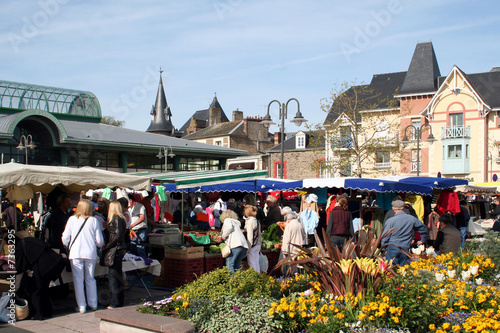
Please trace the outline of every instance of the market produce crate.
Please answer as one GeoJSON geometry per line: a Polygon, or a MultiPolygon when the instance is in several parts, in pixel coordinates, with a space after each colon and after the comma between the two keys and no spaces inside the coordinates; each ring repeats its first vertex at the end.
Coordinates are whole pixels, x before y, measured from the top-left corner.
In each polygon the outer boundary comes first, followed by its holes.
{"type": "Polygon", "coordinates": [[[162,234],[156,233],[148,234],[149,243],[153,245],[167,245],[182,244],[183,240],[182,233],[178,232],[174,232],[170,233],[166,233],[162,234]]]}
{"type": "Polygon", "coordinates": [[[165,258],[163,262],[166,270],[180,270],[188,272],[198,272],[201,270],[202,274],[204,270],[204,265],[205,261],[204,258],[194,259],[183,259],[165,258]]]}
{"type": "Polygon", "coordinates": [[[224,259],[223,259],[221,254],[205,254],[205,259],[204,268],[205,272],[209,272],[218,268],[222,268],[224,265],[224,259]]]}
{"type": "Polygon", "coordinates": [[[166,247],[165,250],[165,258],[178,259],[193,259],[204,258],[204,249],[203,245],[198,247],[173,248],[166,247]]]}
{"type": "Polygon", "coordinates": [[[193,281],[204,273],[204,258],[196,259],[179,259],[165,258],[163,262],[164,268],[164,276],[163,278],[165,288],[176,288],[193,281]]]}

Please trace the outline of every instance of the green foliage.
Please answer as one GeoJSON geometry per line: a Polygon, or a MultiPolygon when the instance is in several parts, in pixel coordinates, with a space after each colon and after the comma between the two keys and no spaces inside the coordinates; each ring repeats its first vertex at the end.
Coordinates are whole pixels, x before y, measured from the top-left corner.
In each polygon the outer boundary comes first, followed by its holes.
{"type": "Polygon", "coordinates": [[[479,254],[481,254],[486,257],[489,257],[495,265],[494,271],[492,275],[496,275],[499,271],[500,265],[500,238],[497,232],[493,231],[489,231],[484,237],[484,241],[479,244],[478,250],[479,254]]]}
{"type": "Polygon", "coordinates": [[[118,127],[123,127],[126,121],[118,120],[113,116],[105,116],[101,118],[101,123],[118,127]]]}
{"type": "Polygon", "coordinates": [[[176,295],[188,294],[190,298],[208,298],[212,300],[216,299],[225,294],[240,295],[245,294],[249,296],[259,297],[264,296],[274,296],[279,294],[279,285],[274,280],[265,274],[258,274],[254,269],[243,270],[238,270],[233,274],[227,267],[223,267],[202,275],[195,281],[180,288],[176,291],[176,295]]]}
{"type": "Polygon", "coordinates": [[[215,301],[210,302],[209,306],[205,306],[192,316],[190,320],[197,329],[201,332],[232,332],[236,333],[241,332],[280,332],[281,328],[280,324],[267,314],[273,299],[266,297],[245,297],[230,295],[223,295],[215,301]]]}
{"type": "Polygon", "coordinates": [[[281,239],[277,232],[278,232],[279,228],[280,228],[278,224],[276,223],[272,223],[262,235],[263,242],[264,241],[270,241],[274,243],[281,243],[281,239]]]}

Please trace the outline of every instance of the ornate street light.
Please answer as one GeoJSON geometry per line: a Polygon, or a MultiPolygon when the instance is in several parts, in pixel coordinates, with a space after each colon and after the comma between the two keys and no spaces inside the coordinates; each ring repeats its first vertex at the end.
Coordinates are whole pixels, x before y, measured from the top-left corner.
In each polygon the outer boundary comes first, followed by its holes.
{"type": "Polygon", "coordinates": [[[21,151],[25,150],[25,164],[28,164],[28,149],[34,150],[32,149],[36,148],[36,146],[33,142],[33,139],[31,135],[29,133],[27,136],[23,135],[22,134],[19,141],[19,145],[16,148],[21,151]]]}
{"type": "Polygon", "coordinates": [[[429,132],[430,132],[428,137],[427,142],[432,142],[436,141],[436,140],[432,133],[432,128],[430,124],[429,123],[425,123],[416,128],[416,126],[411,124],[407,126],[404,130],[404,135],[402,141],[400,142],[406,144],[410,143],[410,141],[407,136],[406,132],[407,132],[408,128],[413,128],[415,132],[414,136],[416,136],[417,146],[417,176],[419,176],[420,172],[420,141],[423,127],[429,127],[429,132]]]}
{"type": "Polygon", "coordinates": [[[285,103],[281,103],[277,100],[273,100],[268,104],[267,113],[262,122],[264,126],[268,128],[272,125],[275,125],[270,116],[269,112],[271,104],[278,103],[279,107],[279,118],[281,121],[280,134],[281,132],[281,148],[280,177],[278,178],[284,179],[284,147],[285,125],[285,120],[287,117],[287,113],[288,105],[293,99],[297,104],[297,112],[295,116],[291,122],[299,126],[307,121],[302,115],[300,111],[300,106],[299,101],[295,98],[291,98],[285,103]]]}
{"type": "Polygon", "coordinates": [[[174,154],[171,146],[164,146],[159,148],[159,152],[156,156],[161,160],[164,156],[165,158],[165,174],[167,171],[167,157],[173,158],[177,155],[174,154]],[[168,153],[168,149],[170,149],[170,153],[168,153]],[[162,150],[163,148],[163,152],[162,154],[162,150]]]}

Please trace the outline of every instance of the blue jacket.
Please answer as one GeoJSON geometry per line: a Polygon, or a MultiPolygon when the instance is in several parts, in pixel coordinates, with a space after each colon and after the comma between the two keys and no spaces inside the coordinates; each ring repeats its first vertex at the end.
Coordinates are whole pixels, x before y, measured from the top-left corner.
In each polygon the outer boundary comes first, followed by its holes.
{"type": "Polygon", "coordinates": [[[317,226],[319,221],[319,217],[317,212],[313,210],[308,208],[300,213],[300,218],[304,228],[306,234],[314,234],[314,232],[317,226]]]}
{"type": "Polygon", "coordinates": [[[400,211],[386,221],[383,232],[383,234],[393,228],[395,229],[390,235],[383,238],[382,241],[382,245],[393,245],[408,250],[414,237],[414,231],[416,230],[420,233],[422,242],[426,242],[428,235],[428,231],[426,225],[413,216],[401,211],[400,211]]]}

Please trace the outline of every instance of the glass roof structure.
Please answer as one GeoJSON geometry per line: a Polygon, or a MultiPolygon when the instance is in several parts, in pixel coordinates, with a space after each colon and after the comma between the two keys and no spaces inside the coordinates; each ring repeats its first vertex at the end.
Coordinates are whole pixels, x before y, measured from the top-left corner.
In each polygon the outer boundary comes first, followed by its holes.
{"type": "Polygon", "coordinates": [[[51,113],[89,117],[98,118],[102,118],[100,105],[96,96],[90,92],[59,88],[29,84],[0,80],[0,108],[16,109],[21,110],[29,110],[34,109],[46,111],[51,113]]]}

